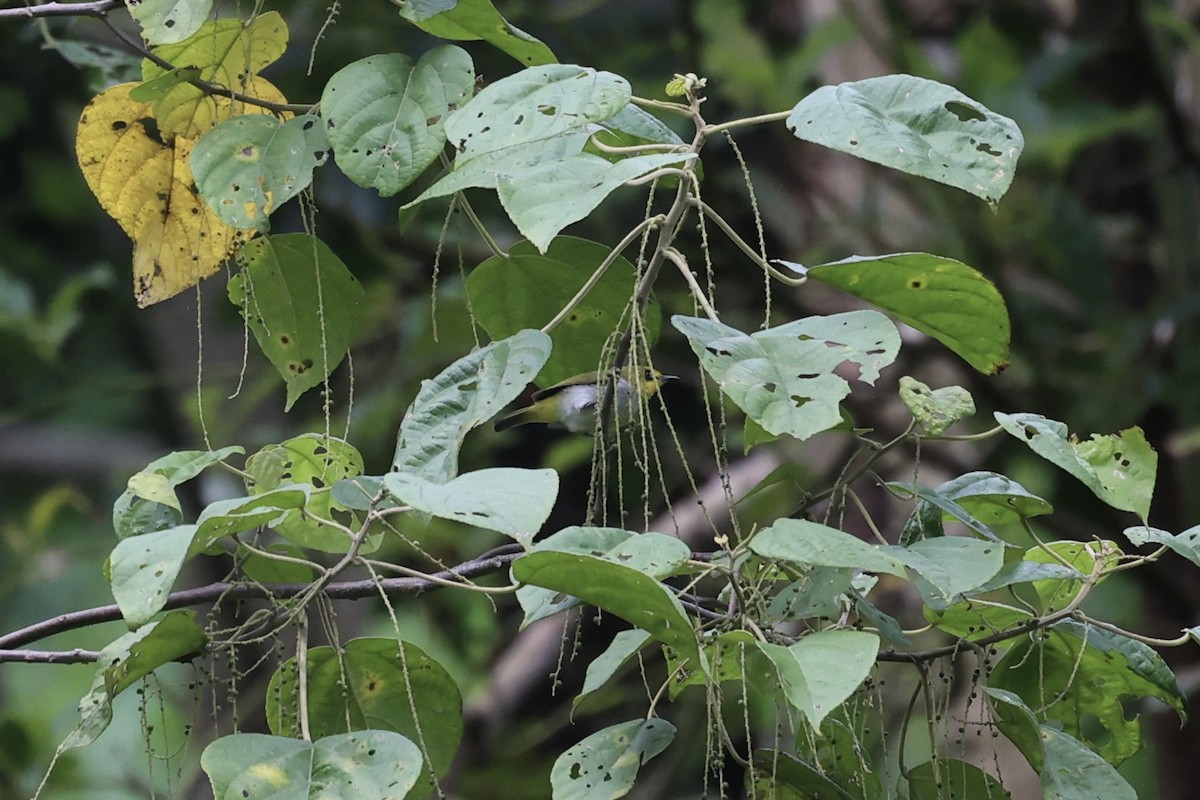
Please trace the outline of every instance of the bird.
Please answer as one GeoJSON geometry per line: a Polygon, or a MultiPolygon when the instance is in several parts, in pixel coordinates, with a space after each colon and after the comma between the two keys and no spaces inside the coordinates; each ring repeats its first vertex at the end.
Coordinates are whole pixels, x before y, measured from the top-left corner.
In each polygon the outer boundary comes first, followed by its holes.
{"type": "MultiPolygon", "coordinates": [[[[599,400],[600,372],[591,372],[575,376],[534,393],[531,404],[513,411],[497,420],[493,429],[500,431],[522,425],[539,423],[574,433],[593,434],[596,428],[596,406],[599,400]]],[[[630,422],[631,390],[630,375],[638,375],[636,386],[642,398],[649,399],[657,393],[664,383],[678,378],[650,368],[633,368],[628,366],[621,369],[616,385],[613,404],[618,410],[618,425],[623,428],[630,422]]]]}

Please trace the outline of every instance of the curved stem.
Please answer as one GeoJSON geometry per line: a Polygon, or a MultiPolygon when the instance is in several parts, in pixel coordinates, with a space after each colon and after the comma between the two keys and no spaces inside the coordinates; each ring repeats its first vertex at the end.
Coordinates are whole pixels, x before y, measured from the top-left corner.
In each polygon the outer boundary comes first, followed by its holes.
{"type": "Polygon", "coordinates": [[[464,193],[460,191],[455,196],[456,200],[461,206],[464,213],[494,256],[507,259],[508,253],[501,248],[476,214],[464,193]]]}
{"type": "Polygon", "coordinates": [[[807,277],[791,277],[781,272],[768,262],[738,234],[732,228],[719,213],[698,198],[692,197],[688,201],[703,213],[749,258],[772,277],[788,286],[799,286],[807,282],[807,277]]]}
{"type": "Polygon", "coordinates": [[[687,151],[687,144],[652,143],[628,146],[618,146],[606,145],[594,135],[588,142],[599,151],[616,155],[635,154],[646,152],[660,152],[687,151]]]}
{"type": "Polygon", "coordinates": [[[661,223],[664,218],[661,214],[645,219],[632,229],[609,253],[575,295],[540,331],[547,334],[560,324],[579,304],[599,281],[610,266],[619,257],[621,252],[640,236],[645,229],[661,223]]]}
{"type": "Polygon", "coordinates": [[[1102,629],[1127,638],[1132,639],[1153,647],[1176,647],[1185,645],[1194,640],[1190,632],[1185,632],[1178,637],[1171,639],[1164,639],[1142,635],[1121,628],[1113,624],[1092,618],[1083,612],[1079,611],[1073,615],[1073,619],[1083,624],[1102,629]]]}
{"type": "Polygon", "coordinates": [[[691,108],[687,105],[672,102],[660,101],[633,96],[630,101],[638,106],[663,110],[690,116],[692,112],[691,108]]]}
{"type": "Polygon", "coordinates": [[[676,265],[687,283],[694,298],[712,322],[720,322],[717,313],[708,300],[685,259],[674,247],[668,247],[663,256],[676,265]]]}
{"type": "Polygon", "coordinates": [[[786,119],[791,113],[791,109],[788,110],[744,118],[707,126],[705,131],[708,135],[740,127],[773,122],[786,119]]]}

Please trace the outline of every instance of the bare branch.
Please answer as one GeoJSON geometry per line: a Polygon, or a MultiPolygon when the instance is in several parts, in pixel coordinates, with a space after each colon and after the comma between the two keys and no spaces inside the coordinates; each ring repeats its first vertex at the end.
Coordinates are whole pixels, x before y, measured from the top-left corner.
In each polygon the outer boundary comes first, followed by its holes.
{"type": "MultiPolygon", "coordinates": [[[[324,594],[332,599],[353,600],[376,596],[381,588],[388,593],[417,593],[442,587],[445,581],[499,571],[526,552],[520,545],[513,544],[500,547],[450,568],[431,575],[430,579],[410,577],[386,579],[378,582],[370,579],[332,583],[324,588],[324,594]]],[[[223,599],[280,599],[300,596],[310,589],[310,583],[266,584],[219,582],[171,593],[163,610],[183,608],[223,599]]],[[[51,635],[122,619],[119,607],[114,604],[64,614],[42,621],[0,637],[0,653],[44,638],[51,635]]]]}
{"type": "Polygon", "coordinates": [[[0,650],[0,663],[31,663],[64,664],[93,663],[97,661],[100,655],[98,651],[90,651],[76,648],[70,651],[7,650],[0,650]]]}
{"type": "Polygon", "coordinates": [[[15,18],[26,19],[72,16],[83,16],[102,17],[110,11],[123,6],[122,0],[93,0],[93,2],[69,3],[51,2],[33,5],[25,5],[17,7],[0,9],[0,19],[11,19],[15,18]]]}

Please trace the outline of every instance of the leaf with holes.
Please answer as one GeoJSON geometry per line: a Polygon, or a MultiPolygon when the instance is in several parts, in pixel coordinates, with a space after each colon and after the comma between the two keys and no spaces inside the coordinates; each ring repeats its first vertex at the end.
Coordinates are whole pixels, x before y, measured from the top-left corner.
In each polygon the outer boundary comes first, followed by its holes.
{"type": "Polygon", "coordinates": [[[474,92],[476,73],[468,53],[455,46],[442,46],[428,52],[415,64],[404,54],[375,55],[352,63],[332,75],[321,96],[321,111],[339,168],[358,185],[376,189],[384,196],[391,196],[407,186],[438,158],[447,141],[443,126],[447,115],[464,105],[474,92]]]}
{"type": "Polygon", "coordinates": [[[1134,427],[1109,435],[1093,434],[1090,439],[1082,441],[1073,436],[1068,437],[1066,424],[1039,415],[1024,413],[1008,415],[997,411],[994,416],[1006,431],[1023,442],[1036,453],[1080,480],[1100,499],[1112,507],[1136,513],[1145,523],[1152,499],[1157,469],[1157,454],[1148,443],[1140,427],[1134,427]]]}
{"type": "MultiPolygon", "coordinates": [[[[511,335],[522,329],[543,327],[580,290],[611,251],[606,245],[570,237],[557,237],[542,256],[530,242],[519,242],[510,248],[507,256],[493,256],[472,270],[466,281],[472,310],[483,327],[494,339],[511,335]]],[[[553,385],[575,375],[596,371],[605,344],[617,329],[637,288],[634,265],[619,255],[571,313],[549,333],[553,345],[549,358],[537,376],[540,387],[553,385]]],[[[661,310],[653,298],[647,305],[644,329],[649,346],[655,344],[661,327],[661,310]]]]}
{"type": "Polygon", "coordinates": [[[1124,534],[1135,546],[1142,546],[1146,544],[1163,545],[1178,554],[1200,566],[1200,526],[1194,526],[1176,535],[1172,535],[1167,531],[1143,525],[1125,529],[1124,534]]]}
{"type": "Polygon", "coordinates": [[[573,65],[554,64],[527,69],[497,81],[479,92],[468,104],[445,119],[445,134],[457,152],[452,171],[416,198],[409,206],[471,187],[496,188],[500,175],[514,174],[552,160],[559,160],[579,153],[591,134],[589,126],[617,115],[631,99],[629,82],[615,74],[573,65]]]}
{"type": "Polygon", "coordinates": [[[558,473],[551,469],[491,468],[463,474],[444,484],[433,483],[415,475],[392,472],[383,477],[383,485],[395,501],[431,515],[502,533],[513,538],[528,548],[551,512],[558,493],[558,473]]]}
{"type": "Polygon", "coordinates": [[[311,184],[314,169],[325,163],[329,144],[319,117],[306,115],[282,122],[270,116],[249,115],[236,117],[222,123],[202,136],[192,151],[190,165],[198,187],[209,207],[226,223],[241,228],[254,228],[265,232],[269,227],[268,216],[311,184]]]}
{"type": "Polygon", "coordinates": [[[130,14],[141,26],[143,38],[149,45],[157,45],[178,43],[190,37],[197,32],[209,16],[213,5],[213,0],[127,0],[126,5],[130,14]]]}
{"type": "Polygon", "coordinates": [[[396,471],[420,476],[436,482],[445,482],[457,474],[459,450],[467,432],[496,415],[520,394],[545,363],[551,351],[551,338],[537,330],[523,330],[507,338],[492,343],[454,362],[434,379],[423,381],[416,398],[407,411],[400,427],[392,468],[396,471]]]}
{"type": "Polygon", "coordinates": [[[229,282],[229,298],[240,310],[264,353],[282,376],[287,386],[287,411],[306,390],[322,384],[345,356],[358,321],[364,294],[362,286],[345,265],[324,243],[312,236],[298,233],[259,238],[242,247],[238,260],[243,269],[229,282]]]}
{"type": "Polygon", "coordinates": [[[866,300],[942,343],[983,374],[993,374],[1007,367],[1009,357],[1010,323],[1004,299],[994,284],[973,268],[954,259],[922,253],[900,253],[875,257],[856,256],[810,268],[806,274],[811,278],[866,300]]]}
{"type": "Polygon", "coordinates": [[[931,80],[907,75],[890,75],[820,88],[795,105],[785,123],[799,139],[815,143],[904,172],[956,187],[982,198],[994,207],[1010,186],[1017,161],[1024,147],[1024,138],[1014,121],[995,113],[951,87],[931,80]]]}
{"type": "Polygon", "coordinates": [[[939,436],[956,422],[974,415],[976,411],[973,399],[967,390],[959,386],[948,386],[933,390],[928,386],[908,376],[901,376],[899,384],[899,397],[926,435],[939,436]]]}
{"type": "Polygon", "coordinates": [[[641,766],[664,750],[673,740],[676,728],[662,718],[637,719],[604,728],[564,751],[556,760],[551,770],[550,779],[554,798],[562,800],[608,800],[625,796],[633,786],[641,766]]]}
{"type": "Polygon", "coordinates": [[[850,393],[850,385],[834,371],[849,361],[859,364],[858,380],[873,385],[881,368],[893,362],[901,345],[895,325],[880,313],[864,310],[818,317],[810,317],[750,335],[708,319],[674,316],[671,323],[687,337],[704,370],[715,379],[721,390],[770,434],[787,434],[802,440],[838,425],[841,420],[838,403],[850,393]]]}
{"type": "Polygon", "coordinates": [[[335,735],[312,741],[249,733],[228,735],[217,739],[207,746],[201,755],[201,765],[211,780],[214,797],[224,800],[277,800],[281,798],[355,798],[359,800],[388,800],[405,796],[416,784],[423,762],[422,750],[407,737],[388,731],[365,731],[335,735]]]}
{"type": "Polygon", "coordinates": [[[110,555],[107,569],[114,598],[124,618],[131,627],[136,628],[151,620],[164,606],[168,595],[188,555],[197,530],[197,525],[188,524],[128,538],[118,543],[110,555]]]}
{"type": "Polygon", "coordinates": [[[189,165],[194,140],[163,133],[149,104],[134,102],[129,95],[134,83],[115,85],[95,97],[82,113],[77,131],[76,154],[86,182],[104,209],[134,241],[133,268],[134,297],[141,308],[172,297],[214,273],[251,233],[225,224],[199,197],[189,165]]]}
{"type": "MultiPolygon", "coordinates": [[[[283,18],[275,11],[256,16],[249,24],[235,18],[208,21],[186,40],[153,48],[153,53],[167,63],[199,69],[199,78],[251,97],[286,105],[287,100],[274,85],[257,75],[260,70],[279,59],[287,47],[288,31],[283,18]]],[[[236,115],[270,113],[267,109],[206,91],[190,83],[178,83],[154,101],[154,116],[163,133],[193,138],[236,115]]],[[[170,71],[147,58],[143,63],[143,80],[150,81],[170,71]]]]}
{"type": "MultiPolygon", "coordinates": [[[[113,526],[117,537],[122,539],[141,534],[173,527],[183,521],[177,497],[173,504],[149,500],[136,493],[133,488],[127,488],[113,505],[113,526]]],[[[178,451],[151,462],[139,474],[155,475],[163,477],[172,489],[196,476],[205,469],[227,459],[230,455],[244,453],[244,449],[238,446],[232,446],[213,451],[178,451]]]]}
{"type": "MultiPolygon", "coordinates": [[[[438,777],[445,774],[457,749],[463,732],[462,699],[457,684],[443,666],[414,644],[392,638],[358,638],[345,643],[340,653],[331,647],[314,647],[307,649],[307,710],[310,735],[315,738],[369,729],[391,731],[422,743],[438,777]]],[[[298,738],[303,734],[300,725],[296,658],[286,660],[271,677],[266,697],[266,717],[270,729],[275,735],[298,738]]],[[[418,785],[425,785],[429,778],[427,765],[423,765],[418,785]]]]}
{"type": "Polygon", "coordinates": [[[541,41],[512,25],[500,14],[489,0],[407,0],[401,4],[400,16],[426,32],[441,39],[457,41],[486,41],[529,67],[553,63],[557,60],[551,50],[541,41]]]}
{"type": "MultiPolygon", "coordinates": [[[[277,444],[268,445],[247,459],[245,470],[253,479],[249,492],[256,495],[283,485],[301,483],[313,487],[304,509],[292,509],[272,526],[276,532],[298,545],[330,552],[345,553],[351,543],[343,531],[319,523],[313,518],[332,519],[334,509],[345,510],[332,499],[332,488],[337,482],[361,475],[363,471],[363,460],[357,449],[343,440],[314,433],[308,433],[277,444]]],[[[361,548],[365,552],[370,552],[378,546],[379,536],[368,535],[361,548]]]]}

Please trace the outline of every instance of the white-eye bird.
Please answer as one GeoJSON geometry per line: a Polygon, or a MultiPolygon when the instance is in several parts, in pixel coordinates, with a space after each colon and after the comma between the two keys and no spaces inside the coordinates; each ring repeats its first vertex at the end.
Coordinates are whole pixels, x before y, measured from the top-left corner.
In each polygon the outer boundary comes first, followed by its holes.
{"type": "MultiPolygon", "coordinates": [[[[495,430],[500,431],[519,425],[539,423],[576,433],[593,434],[596,428],[596,407],[599,400],[599,372],[578,375],[533,393],[531,404],[501,417],[494,425],[495,430]]],[[[613,405],[618,411],[618,424],[622,428],[632,419],[631,400],[637,403],[642,401],[632,398],[630,375],[639,377],[632,384],[644,399],[648,399],[654,396],[665,382],[678,379],[672,375],[665,375],[655,369],[623,367],[616,384],[613,405]]]]}

